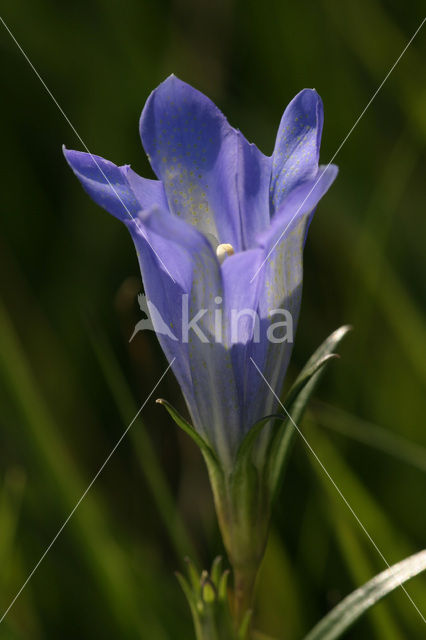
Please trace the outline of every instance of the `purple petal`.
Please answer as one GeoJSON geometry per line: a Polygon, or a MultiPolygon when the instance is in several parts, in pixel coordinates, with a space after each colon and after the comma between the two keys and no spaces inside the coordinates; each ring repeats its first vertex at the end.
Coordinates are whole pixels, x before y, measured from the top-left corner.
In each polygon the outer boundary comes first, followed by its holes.
{"type": "MultiPolygon", "coordinates": [[[[270,324],[284,320],[284,316],[280,314],[270,315],[276,309],[285,310],[291,314],[293,339],[296,332],[301,301],[303,274],[303,249],[307,232],[315,207],[333,182],[337,174],[337,167],[332,165],[325,167],[320,167],[314,179],[293,191],[277,213],[270,227],[259,241],[264,248],[264,262],[257,274],[253,283],[258,279],[264,283],[260,290],[259,305],[259,316],[270,324]]],[[[255,361],[276,393],[280,395],[286,370],[289,362],[293,346],[292,342],[273,343],[269,341],[264,350],[257,349],[255,361]]],[[[259,394],[261,404],[266,414],[274,410],[275,402],[272,393],[263,397],[259,394]]]]}
{"type": "Polygon", "coordinates": [[[293,190],[285,200],[281,206],[276,212],[268,229],[257,236],[257,243],[261,246],[273,246],[280,236],[288,236],[292,229],[300,227],[300,221],[302,218],[307,221],[307,225],[304,240],[306,237],[306,232],[318,203],[328,190],[337,176],[339,168],[335,165],[320,165],[316,173],[310,180],[303,183],[293,190]]]}
{"type": "MultiPolygon", "coordinates": [[[[225,463],[230,463],[238,442],[240,419],[236,389],[230,353],[223,344],[215,342],[216,326],[216,311],[221,310],[221,303],[215,301],[224,296],[220,266],[210,244],[203,234],[175,216],[160,210],[155,210],[140,217],[150,245],[154,249],[176,281],[172,281],[143,238],[139,242],[137,229],[132,229],[138,251],[145,289],[149,299],[157,308],[163,320],[173,330],[179,341],[173,341],[161,335],[157,336],[169,360],[176,358],[173,368],[182,387],[195,427],[208,438],[225,463]],[[189,321],[199,312],[205,310],[197,324],[201,333],[209,340],[205,343],[190,329],[188,342],[182,327],[183,304],[188,309],[189,321]],[[186,305],[183,294],[188,294],[186,305]]],[[[224,336],[226,330],[223,314],[219,323],[224,336]]]]}
{"type": "Polygon", "coordinates": [[[226,259],[222,267],[224,286],[225,316],[228,329],[227,338],[231,353],[232,362],[237,389],[240,412],[240,432],[244,433],[260,418],[265,414],[257,414],[258,408],[252,406],[253,395],[260,385],[259,375],[253,376],[255,372],[249,358],[259,346],[265,343],[264,323],[261,322],[258,314],[259,294],[263,284],[263,279],[259,278],[251,281],[257,270],[260,266],[264,257],[264,249],[258,248],[236,254],[226,259]],[[254,348],[254,343],[259,341],[254,348]]]}
{"type": "Polygon", "coordinates": [[[280,125],[273,154],[272,177],[270,191],[271,212],[273,213],[278,210],[283,201],[295,187],[299,186],[303,181],[308,180],[315,176],[318,168],[319,153],[323,122],[323,107],[321,99],[315,90],[305,89],[298,94],[290,103],[284,113],[280,125]]]}
{"type": "Polygon", "coordinates": [[[163,186],[160,181],[144,179],[136,174],[129,165],[117,166],[111,162],[93,154],[70,150],[63,147],[63,152],[68,163],[86,191],[96,203],[104,208],[110,213],[125,223],[137,217],[139,211],[156,206],[163,207],[167,206],[163,186]]]}
{"type": "Polygon", "coordinates": [[[237,184],[241,223],[244,249],[250,248],[255,245],[257,236],[268,226],[270,221],[269,208],[269,189],[271,177],[272,158],[266,156],[253,144],[248,143],[244,136],[238,131],[238,163],[237,184]]]}
{"type": "Polygon", "coordinates": [[[140,130],[143,146],[158,177],[163,181],[169,204],[170,210],[203,232],[215,236],[221,243],[230,243],[238,250],[241,246],[241,234],[238,201],[236,190],[237,154],[237,134],[214,103],[201,93],[174,76],[170,76],[149,97],[141,115],[140,130]]]}

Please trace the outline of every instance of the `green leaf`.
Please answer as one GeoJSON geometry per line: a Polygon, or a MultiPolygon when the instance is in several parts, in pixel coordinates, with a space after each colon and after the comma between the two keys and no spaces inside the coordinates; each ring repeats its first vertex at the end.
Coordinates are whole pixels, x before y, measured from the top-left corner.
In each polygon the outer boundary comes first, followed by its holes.
{"type": "Polygon", "coordinates": [[[287,407],[293,405],[301,391],[313,376],[326,364],[331,360],[339,358],[337,354],[333,353],[329,353],[311,363],[310,365],[309,360],[290,389],[286,398],[285,403],[287,407]]]}
{"type": "Polygon", "coordinates": [[[195,594],[192,590],[190,584],[182,574],[176,571],[175,575],[184,593],[189,605],[192,617],[197,640],[202,640],[202,629],[199,618],[200,612],[198,607],[198,603],[195,594]]]}
{"type": "Polygon", "coordinates": [[[333,353],[334,348],[338,346],[342,340],[352,329],[352,325],[343,325],[332,333],[318,348],[309,359],[296,380],[295,385],[296,385],[298,380],[303,376],[305,371],[313,366],[317,361],[322,359],[326,355],[333,353]]]}
{"type": "Polygon", "coordinates": [[[194,606],[196,610],[196,602],[193,591],[192,592],[191,586],[187,579],[179,572],[175,572],[175,575],[183,591],[192,610],[194,606]]]}
{"type": "Polygon", "coordinates": [[[218,470],[220,467],[219,462],[214,451],[211,447],[194,428],[190,423],[186,421],[170,403],[163,399],[157,399],[156,403],[163,405],[172,417],[177,425],[186,433],[188,434],[201,450],[208,463],[218,470]]]}
{"type": "Polygon", "coordinates": [[[372,606],[389,593],[399,587],[408,580],[426,569],[426,549],[396,564],[376,576],[371,580],[348,596],[318,623],[303,640],[334,640],[342,636],[356,620],[372,606]]]}
{"type": "Polygon", "coordinates": [[[280,485],[285,465],[293,438],[296,430],[293,422],[297,424],[302,416],[308,402],[320,378],[326,364],[332,359],[339,357],[332,352],[352,327],[346,325],[333,332],[312,355],[290,389],[285,402],[285,409],[292,419],[287,418],[283,426],[272,439],[269,452],[269,483],[272,499],[276,496],[280,485]]]}
{"type": "Polygon", "coordinates": [[[250,628],[250,624],[252,616],[253,611],[249,609],[246,613],[238,630],[238,637],[237,635],[238,640],[247,640],[250,628]]]}

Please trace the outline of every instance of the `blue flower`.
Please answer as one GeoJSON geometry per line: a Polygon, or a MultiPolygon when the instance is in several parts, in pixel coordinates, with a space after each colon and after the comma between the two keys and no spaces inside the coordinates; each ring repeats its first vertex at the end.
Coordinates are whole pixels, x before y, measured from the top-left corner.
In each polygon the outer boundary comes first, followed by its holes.
{"type": "Polygon", "coordinates": [[[272,156],[265,156],[236,129],[230,126],[223,114],[206,96],[172,75],[151,93],[139,119],[142,142],[158,181],[140,177],[128,165],[118,166],[98,156],[64,149],[67,161],[92,199],[127,225],[136,247],[147,297],[171,332],[158,331],[159,340],[183,391],[195,429],[210,444],[225,468],[231,469],[239,444],[254,423],[275,409],[275,399],[251,361],[251,357],[276,392],[280,393],[292,349],[292,340],[283,340],[283,332],[296,327],[301,299],[303,246],[315,206],[337,176],[336,166],[318,166],[323,119],[322,101],[315,90],[305,89],[292,100],[283,115],[272,156]],[[280,309],[292,315],[277,328],[273,312],[280,309]],[[200,315],[188,333],[184,314],[190,319],[200,315]]]}

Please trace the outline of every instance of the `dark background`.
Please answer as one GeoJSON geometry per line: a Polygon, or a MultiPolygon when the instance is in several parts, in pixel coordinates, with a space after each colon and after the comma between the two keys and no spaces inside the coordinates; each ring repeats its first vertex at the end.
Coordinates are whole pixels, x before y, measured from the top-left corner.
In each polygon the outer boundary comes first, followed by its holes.
{"type": "MultiPolygon", "coordinates": [[[[140,315],[135,297],[141,286],[136,256],[126,229],[89,200],[65,163],[60,147],[84,148],[5,29],[0,25],[1,76],[1,205],[0,274],[0,605],[4,611],[164,370],[166,362],[153,334],[139,334],[129,346],[128,339],[140,315]]],[[[341,174],[319,207],[306,245],[303,307],[289,378],[293,379],[314,348],[339,325],[350,322],[355,328],[340,349],[342,359],[331,364],[303,422],[304,433],[390,565],[425,546],[426,438],[425,424],[426,338],[423,313],[425,301],[426,27],[418,35],[336,158],[341,174]]],[[[304,87],[316,87],[325,104],[325,122],[321,158],[327,164],[420,23],[424,13],[424,3],[369,0],[308,2],[95,0],[68,2],[3,0],[2,16],[91,151],[152,177],[138,137],[138,117],[149,92],[172,72],[208,94],[244,134],[270,155],[280,117],[289,100],[304,87]]],[[[187,552],[206,566],[222,550],[203,462],[197,450],[152,398],[0,627],[1,639],[136,638],[155,640],[193,638],[190,614],[172,571],[183,570],[187,552]]],[[[270,542],[259,582],[256,625],[278,639],[297,640],[340,598],[386,566],[301,440],[297,442],[274,516],[270,542]]],[[[393,640],[424,638],[425,625],[400,588],[365,617],[346,637],[393,640]]],[[[179,388],[170,373],[156,392],[184,410],[179,388]]],[[[425,615],[426,579],[419,576],[406,587],[425,615]]]]}

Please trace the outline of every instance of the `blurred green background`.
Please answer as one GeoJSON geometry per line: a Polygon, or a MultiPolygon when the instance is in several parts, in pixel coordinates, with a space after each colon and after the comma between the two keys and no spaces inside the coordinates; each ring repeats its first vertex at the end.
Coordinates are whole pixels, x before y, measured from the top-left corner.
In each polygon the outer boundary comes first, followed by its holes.
{"type": "MultiPolygon", "coordinates": [[[[153,334],[139,334],[129,346],[128,339],[140,314],[135,296],[141,289],[136,255],[126,229],[88,199],[63,159],[60,145],[78,149],[83,147],[1,24],[2,199],[0,340],[0,610],[5,610],[167,365],[153,334]]],[[[426,167],[426,27],[417,37],[337,157],[340,177],[319,207],[306,244],[303,309],[289,379],[293,378],[316,346],[343,322],[356,327],[341,349],[342,359],[331,364],[303,423],[305,435],[390,564],[424,547],[426,539],[426,337],[423,312],[425,303],[426,167]]],[[[152,177],[138,137],[138,117],[149,92],[172,72],[207,93],[245,135],[269,155],[284,107],[301,88],[316,87],[326,106],[321,161],[327,163],[422,20],[424,2],[320,0],[316,2],[175,0],[91,0],[70,2],[2,0],[2,16],[91,151],[152,177]]],[[[0,639],[137,638],[153,640],[192,639],[191,618],[173,571],[183,570],[185,553],[198,558],[204,567],[222,550],[204,466],[199,453],[152,398],[0,626],[0,639]]],[[[385,567],[381,559],[301,440],[296,443],[274,516],[270,541],[259,582],[256,625],[279,640],[296,640],[341,597],[385,567]]],[[[425,624],[400,589],[353,627],[347,638],[398,640],[425,638],[425,624]]],[[[177,384],[169,372],[156,393],[185,411],[177,384]]],[[[424,615],[426,611],[426,580],[423,575],[406,586],[424,615]]]]}

